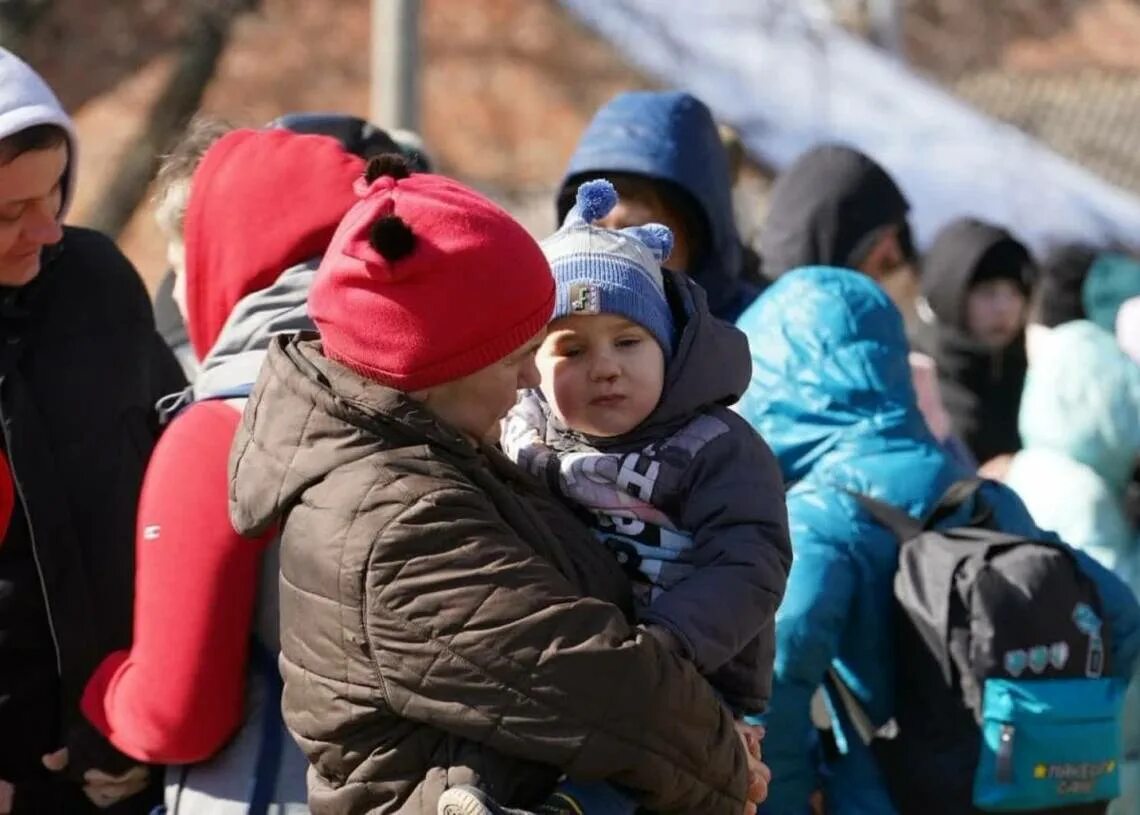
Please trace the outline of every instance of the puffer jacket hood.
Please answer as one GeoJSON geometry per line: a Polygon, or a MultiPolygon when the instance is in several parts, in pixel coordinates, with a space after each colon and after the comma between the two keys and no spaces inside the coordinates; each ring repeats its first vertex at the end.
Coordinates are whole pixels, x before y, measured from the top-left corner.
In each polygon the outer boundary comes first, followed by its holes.
{"type": "MultiPolygon", "coordinates": [[[[798,267],[815,266],[856,267],[878,231],[891,224],[905,225],[909,203],[890,175],[871,158],[852,148],[840,145],[824,145],[812,149],[798,158],[778,179],[770,197],[769,213],[761,238],[761,255],[764,274],[773,280],[798,267]]],[[[909,244],[909,232],[902,237],[909,244]]]]}
{"type": "MultiPolygon", "coordinates": [[[[253,434],[253,444],[241,463],[242,468],[258,468],[258,478],[242,478],[240,469],[234,470],[230,492],[231,520],[239,534],[254,536],[262,534],[296,503],[303,492],[331,472],[376,452],[384,445],[378,436],[357,433],[358,428],[370,428],[382,422],[389,433],[401,430],[400,416],[420,416],[424,411],[407,396],[359,377],[342,378],[359,390],[355,393],[335,392],[324,384],[328,379],[326,367],[338,368],[319,353],[314,344],[299,344],[284,336],[274,337],[260,377],[275,387],[274,418],[256,422],[247,414],[244,421],[253,434]],[[310,428],[304,418],[316,409],[329,418],[324,429],[310,428]],[[329,439],[335,428],[353,443],[333,444],[329,439]],[[362,407],[370,404],[382,407],[382,411],[362,407]]],[[[422,431],[450,451],[472,455],[472,447],[459,436],[434,423],[422,426],[422,431]]],[[[403,434],[414,440],[414,427],[403,434]]]]}
{"type": "Polygon", "coordinates": [[[352,184],[363,174],[364,162],[332,138],[280,130],[238,130],[227,134],[210,147],[194,174],[185,218],[187,329],[198,359],[206,359],[239,301],[254,292],[270,287],[287,269],[322,256],[343,216],[357,200],[352,184]]]}
{"type": "Polygon", "coordinates": [[[688,271],[706,289],[712,313],[733,320],[759,291],[741,279],[742,245],[736,228],[732,204],[732,186],[727,156],[711,113],[701,101],[684,92],[637,91],[618,95],[596,113],[579,141],[560,186],[557,201],[557,222],[561,223],[574,202],[574,193],[582,182],[611,173],[626,173],[666,182],[688,197],[705,220],[709,242],[696,268],[688,271]]]}
{"type": "Polygon", "coordinates": [[[1043,346],[1027,376],[1019,416],[1019,427],[1025,449],[1047,449],[1085,465],[1098,474],[1117,495],[1122,495],[1140,455],[1140,367],[1121,351],[1112,335],[1090,322],[1081,320],[1058,326],[1043,346]]]}
{"type": "Polygon", "coordinates": [[[37,125],[55,125],[66,132],[68,143],[68,162],[63,183],[63,191],[59,216],[61,222],[66,215],[74,193],[76,169],[78,162],[78,144],[73,122],[63,109],[56,96],[39,74],[10,51],[0,48],[0,140],[37,125]]]}
{"type": "Polygon", "coordinates": [[[738,409],[756,427],[774,451],[788,483],[798,481],[830,453],[843,449],[850,455],[852,447],[886,449],[894,438],[932,439],[918,408],[908,360],[908,348],[902,317],[881,288],[859,273],[829,267],[808,267],[781,278],[742,317],[738,325],[748,336],[753,358],[751,383],[738,409]]]}

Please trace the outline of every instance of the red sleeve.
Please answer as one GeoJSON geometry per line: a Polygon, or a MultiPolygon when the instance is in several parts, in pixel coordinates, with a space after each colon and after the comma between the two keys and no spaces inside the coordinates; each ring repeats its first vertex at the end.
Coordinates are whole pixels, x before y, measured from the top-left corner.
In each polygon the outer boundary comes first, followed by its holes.
{"type": "Polygon", "coordinates": [[[136,543],[137,550],[134,634],[131,651],[111,654],[96,671],[84,691],[82,712],[119,750],[139,760],[161,764],[192,763],[206,759],[219,750],[240,723],[243,704],[245,670],[262,553],[269,536],[257,540],[239,537],[232,529],[228,515],[228,455],[240,416],[233,406],[220,402],[203,402],[187,409],[160,438],[147,470],[140,498],[136,543]]]}

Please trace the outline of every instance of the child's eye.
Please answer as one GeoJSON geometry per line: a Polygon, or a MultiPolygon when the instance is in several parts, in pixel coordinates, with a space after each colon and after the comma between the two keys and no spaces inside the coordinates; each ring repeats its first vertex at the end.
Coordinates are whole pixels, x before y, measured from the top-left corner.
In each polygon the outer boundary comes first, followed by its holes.
{"type": "Polygon", "coordinates": [[[625,338],[619,338],[615,344],[620,348],[628,348],[636,346],[640,344],[642,340],[638,337],[627,337],[625,338]]]}
{"type": "Polygon", "coordinates": [[[573,358],[581,355],[582,351],[579,347],[564,347],[559,349],[559,355],[565,358],[573,358]]]}

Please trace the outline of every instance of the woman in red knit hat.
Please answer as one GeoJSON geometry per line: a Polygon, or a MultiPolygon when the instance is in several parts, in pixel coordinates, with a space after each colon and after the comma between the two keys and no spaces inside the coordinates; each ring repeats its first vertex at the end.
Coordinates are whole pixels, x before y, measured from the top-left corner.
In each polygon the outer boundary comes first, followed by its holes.
{"type": "Polygon", "coordinates": [[[554,307],[554,282],[539,246],[511,216],[468,188],[439,176],[412,174],[396,159],[374,159],[317,273],[308,306],[321,338],[276,339],[270,348],[231,453],[230,513],[236,529],[253,537],[279,525],[282,534],[280,597],[285,721],[310,760],[309,804],[314,813],[435,813],[442,793],[453,785],[475,785],[509,807],[542,807],[560,778],[613,781],[651,811],[741,815],[765,796],[764,770],[734,728],[732,716],[693,667],[632,623],[630,588],[621,569],[576,516],[488,443],[520,390],[538,384],[534,356],[554,307]]]}

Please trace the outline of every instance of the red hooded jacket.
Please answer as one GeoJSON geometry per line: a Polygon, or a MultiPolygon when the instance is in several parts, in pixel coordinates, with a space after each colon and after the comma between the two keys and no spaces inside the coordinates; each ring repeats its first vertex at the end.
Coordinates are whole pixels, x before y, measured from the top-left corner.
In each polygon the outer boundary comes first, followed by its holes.
{"type": "MultiPolygon", "coordinates": [[[[233,532],[228,515],[228,454],[241,413],[224,400],[193,403],[172,423],[158,443],[146,474],[139,503],[133,648],[108,656],[89,682],[81,705],[85,714],[122,752],[146,762],[180,764],[202,761],[218,751],[241,723],[248,649],[262,553],[270,538],[247,540],[233,532]]],[[[270,287],[287,269],[322,255],[341,218],[356,200],[352,184],[363,172],[364,164],[332,138],[274,130],[237,130],[226,135],[210,148],[194,174],[185,222],[187,322],[191,342],[200,360],[210,353],[236,304],[248,295],[270,287]]]]}

